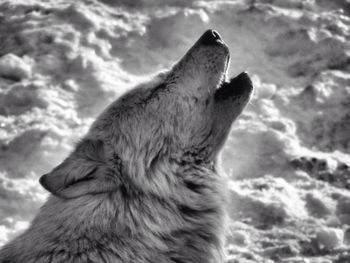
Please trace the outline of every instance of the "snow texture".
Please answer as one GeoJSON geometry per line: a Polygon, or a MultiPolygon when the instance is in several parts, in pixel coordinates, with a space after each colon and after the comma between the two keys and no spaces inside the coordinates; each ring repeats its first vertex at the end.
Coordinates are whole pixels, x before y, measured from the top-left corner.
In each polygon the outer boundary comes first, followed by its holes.
{"type": "Polygon", "coordinates": [[[251,103],[234,126],[222,154],[222,164],[230,179],[231,204],[230,209],[230,230],[227,237],[227,256],[230,263],[266,262],[303,263],[350,263],[350,2],[346,0],[260,0],[234,1],[144,0],[84,0],[74,1],[52,0],[2,0],[0,4],[0,245],[24,230],[48,195],[38,184],[38,178],[60,163],[104,107],[121,94],[157,71],[172,66],[207,28],[217,29],[231,50],[230,77],[247,69],[253,77],[256,92],[251,103]]]}

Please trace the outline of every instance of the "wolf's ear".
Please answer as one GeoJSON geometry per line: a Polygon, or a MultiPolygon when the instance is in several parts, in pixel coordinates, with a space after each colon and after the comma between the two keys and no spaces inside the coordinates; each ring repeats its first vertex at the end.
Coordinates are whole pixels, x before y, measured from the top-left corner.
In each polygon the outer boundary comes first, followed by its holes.
{"type": "Polygon", "coordinates": [[[101,140],[84,139],[83,141],[78,144],[74,152],[51,172],[42,176],[39,181],[43,187],[54,195],[64,198],[73,198],[88,194],[94,194],[112,191],[118,187],[118,176],[110,169],[106,165],[104,145],[101,140]]]}

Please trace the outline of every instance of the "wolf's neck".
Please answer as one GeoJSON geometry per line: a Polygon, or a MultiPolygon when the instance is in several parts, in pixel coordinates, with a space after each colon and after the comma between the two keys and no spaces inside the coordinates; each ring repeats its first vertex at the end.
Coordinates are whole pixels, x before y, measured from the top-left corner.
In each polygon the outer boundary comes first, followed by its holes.
{"type": "Polygon", "coordinates": [[[206,245],[198,243],[198,249],[202,247],[218,247],[222,244],[220,239],[223,227],[225,204],[223,193],[224,184],[218,175],[206,168],[198,169],[188,167],[171,176],[181,179],[175,182],[163,181],[167,188],[166,194],[149,191],[130,191],[126,185],[121,186],[117,191],[108,194],[88,195],[73,199],[66,200],[51,196],[42,208],[30,227],[25,233],[12,243],[16,249],[28,254],[59,253],[56,251],[69,251],[69,253],[78,255],[88,250],[97,250],[102,247],[106,248],[110,251],[122,251],[128,243],[150,249],[157,247],[161,244],[165,248],[176,243],[180,250],[187,243],[205,242],[206,245]]]}

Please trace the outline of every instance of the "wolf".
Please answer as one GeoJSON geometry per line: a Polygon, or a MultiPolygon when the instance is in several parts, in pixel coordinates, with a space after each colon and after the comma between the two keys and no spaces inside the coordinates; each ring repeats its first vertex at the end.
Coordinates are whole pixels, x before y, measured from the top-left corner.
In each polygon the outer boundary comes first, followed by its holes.
{"type": "Polygon", "coordinates": [[[223,249],[227,204],[226,179],[218,172],[217,157],[229,133],[231,125],[244,108],[251,97],[253,86],[248,74],[244,72],[228,81],[226,76],[230,59],[229,49],[216,31],[208,30],[170,70],[160,73],[153,79],[136,87],[119,98],[104,110],[68,157],[49,173],[40,178],[41,185],[50,192],[50,196],[31,223],[28,229],[0,250],[0,263],[196,263],[224,262],[223,249]]]}

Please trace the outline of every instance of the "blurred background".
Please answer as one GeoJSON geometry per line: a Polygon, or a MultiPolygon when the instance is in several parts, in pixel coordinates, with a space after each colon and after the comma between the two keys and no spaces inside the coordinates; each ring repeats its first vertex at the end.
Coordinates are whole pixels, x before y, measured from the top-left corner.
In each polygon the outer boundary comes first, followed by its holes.
{"type": "Polygon", "coordinates": [[[256,90],[252,102],[234,125],[222,155],[222,166],[230,178],[230,228],[227,234],[227,247],[228,261],[232,263],[254,262],[263,263],[283,262],[294,263],[350,263],[350,34],[350,0],[297,0],[201,1],[177,0],[81,0],[73,1],[51,0],[1,0],[0,5],[0,246],[26,228],[48,195],[38,183],[38,178],[59,164],[67,155],[76,141],[86,132],[90,124],[103,108],[124,92],[180,59],[207,28],[216,29],[230,48],[231,58],[229,77],[246,70],[251,74],[256,90]]]}

